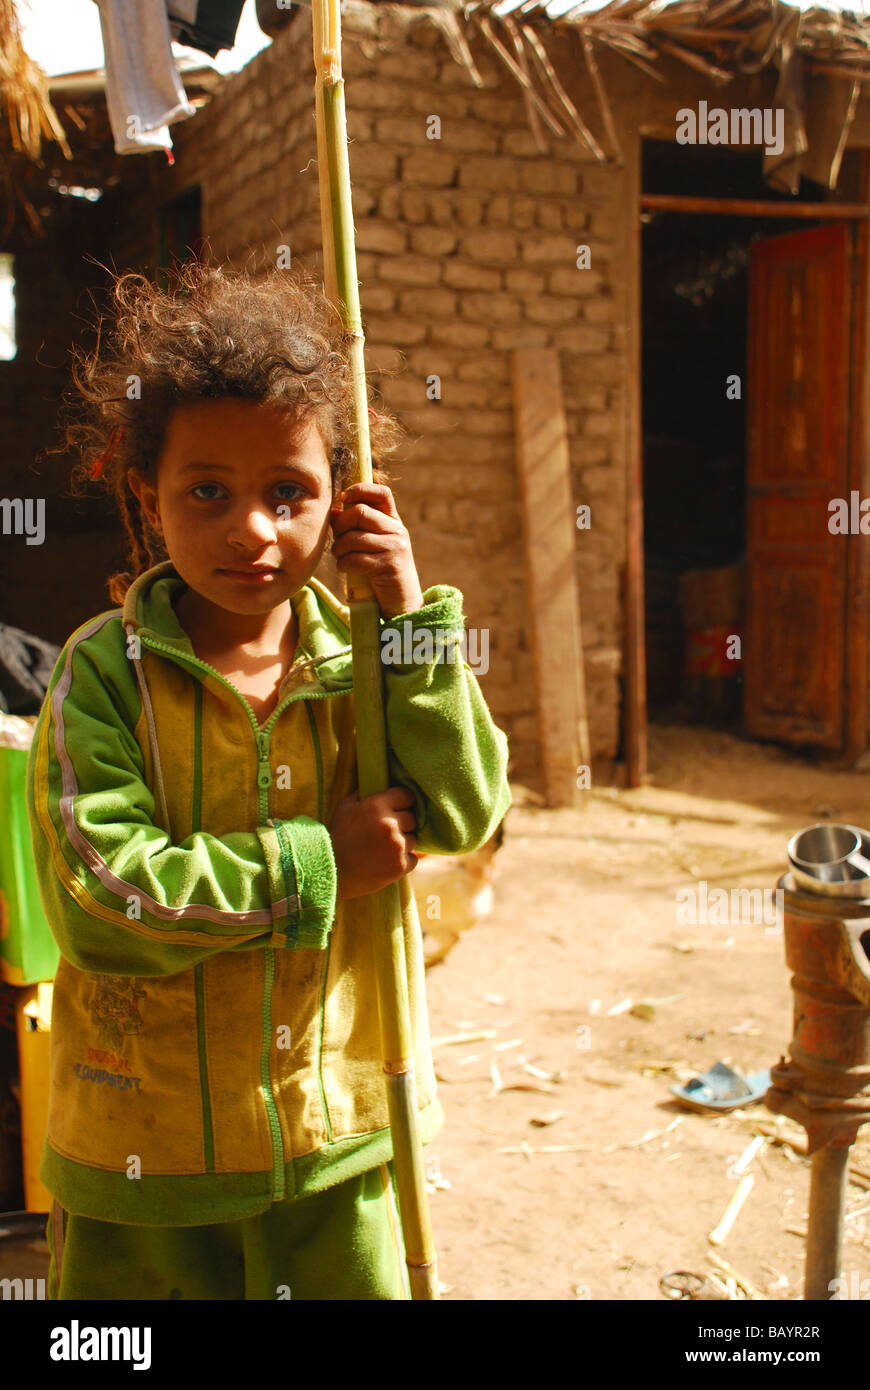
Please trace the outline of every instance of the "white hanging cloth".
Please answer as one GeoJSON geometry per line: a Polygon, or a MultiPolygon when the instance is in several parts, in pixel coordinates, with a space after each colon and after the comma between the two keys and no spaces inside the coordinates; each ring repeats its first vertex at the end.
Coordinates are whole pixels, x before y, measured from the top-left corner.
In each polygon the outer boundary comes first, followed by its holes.
{"type": "Polygon", "coordinates": [[[99,10],[105,57],[107,107],[117,154],[129,154],[173,149],[168,125],[195,114],[196,109],[188,100],[178,73],[172,49],[166,0],[95,0],[99,10]]]}

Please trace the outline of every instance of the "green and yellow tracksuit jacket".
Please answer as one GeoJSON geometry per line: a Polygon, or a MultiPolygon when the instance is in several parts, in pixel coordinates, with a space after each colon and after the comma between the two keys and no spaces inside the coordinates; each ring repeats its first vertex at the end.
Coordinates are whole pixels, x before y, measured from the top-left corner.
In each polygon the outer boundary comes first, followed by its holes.
{"type": "MultiPolygon", "coordinates": [[[[336,868],[328,826],[338,801],[356,789],[353,692],[348,609],[314,578],[290,600],[298,619],[299,645],[274,712],[261,728],[245,698],[196,655],[172,607],[185,585],[168,561],[141,575],[128,592],[123,609],[104,613],[76,630],[61,653],[36,727],[28,772],[28,800],[42,900],[61,953],[53,997],[49,1120],[40,1176],[64,1208],[99,1220],[148,1225],[198,1225],[248,1217],[277,1201],[316,1192],[385,1162],[392,1154],[380,1045],[373,951],[364,898],[336,903],[336,868]]],[[[460,646],[464,629],[461,591],[443,584],[426,590],[422,609],[381,623],[406,663],[384,664],[391,784],[405,785],[414,796],[420,852],[453,854],[473,851],[492,835],[509,807],[506,735],[495,726],[460,646]],[[433,642],[418,631],[453,634],[433,642]]],[[[429,1044],[420,928],[412,894],[403,915],[421,1134],[426,1143],[443,1125],[429,1044]]]]}

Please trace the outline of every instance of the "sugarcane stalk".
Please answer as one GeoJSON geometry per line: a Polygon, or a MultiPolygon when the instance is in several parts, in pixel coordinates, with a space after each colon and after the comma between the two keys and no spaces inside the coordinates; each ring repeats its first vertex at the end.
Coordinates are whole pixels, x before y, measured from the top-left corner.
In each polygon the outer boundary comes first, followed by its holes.
{"type": "MultiPolygon", "coordinates": [[[[365,899],[373,939],[382,1055],[393,1149],[393,1163],[411,1295],[414,1300],[438,1299],[437,1265],[426,1190],[416,1090],[402,912],[416,923],[413,897],[406,877],[365,899]]],[[[352,375],[356,438],[355,458],[349,483],[372,482],[372,472],[364,346],[357,273],[341,57],[340,0],[313,0],[312,8],[318,165],[325,291],[340,312],[350,339],[349,357],[352,375]]],[[[366,576],[349,572],[347,582],[351,636],[359,798],[385,791],[390,786],[380,633],[380,609],[366,576]]]]}

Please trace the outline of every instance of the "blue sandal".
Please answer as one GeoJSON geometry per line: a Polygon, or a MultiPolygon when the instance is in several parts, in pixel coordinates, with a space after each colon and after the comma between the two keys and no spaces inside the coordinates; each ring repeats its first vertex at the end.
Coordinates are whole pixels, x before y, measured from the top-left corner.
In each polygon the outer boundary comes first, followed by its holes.
{"type": "Polygon", "coordinates": [[[718,1062],[707,1071],[693,1078],[683,1086],[673,1085],[669,1090],[685,1105],[698,1111],[713,1110],[725,1112],[754,1104],[762,1100],[770,1085],[770,1069],[743,1077],[722,1062],[718,1062]]]}

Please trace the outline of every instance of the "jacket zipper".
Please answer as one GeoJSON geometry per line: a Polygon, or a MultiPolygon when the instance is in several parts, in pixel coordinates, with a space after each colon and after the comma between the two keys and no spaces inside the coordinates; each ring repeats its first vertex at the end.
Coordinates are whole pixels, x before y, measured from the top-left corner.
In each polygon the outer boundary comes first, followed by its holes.
{"type": "MultiPolygon", "coordinates": [[[[275,950],[267,946],[264,950],[265,977],[262,1004],[262,1029],[260,1067],[260,1080],[270,1133],[273,1161],[272,1168],[273,1202],[285,1197],[285,1164],[283,1140],[274,1096],[270,1061],[272,1026],[272,996],[275,974],[275,950]]],[[[273,780],[270,762],[270,742],[272,726],[279,715],[293,700],[301,696],[303,692],[295,692],[280,702],[263,728],[258,725],[254,711],[243,695],[214,668],[197,658],[175,650],[151,638],[142,638],[143,645],[203,669],[212,675],[241,701],[252,725],[258,753],[257,785],[258,789],[258,807],[261,823],[265,825],[269,818],[269,789],[273,780]]],[[[313,693],[307,698],[327,698],[333,692],[324,692],[318,696],[313,693]]]]}
{"type": "MultiPolygon", "coordinates": [[[[332,939],[331,933],[326,944],[326,956],[323,968],[320,996],[318,1049],[317,1058],[317,1077],[322,1113],[329,1143],[335,1142],[327,1104],[322,1074],[322,1062],[325,1021],[325,998],[332,939]]],[[[323,820],[323,795],[322,752],[315,719],[310,705],[306,710],[315,758],[318,789],[318,819],[323,820]]]]}

